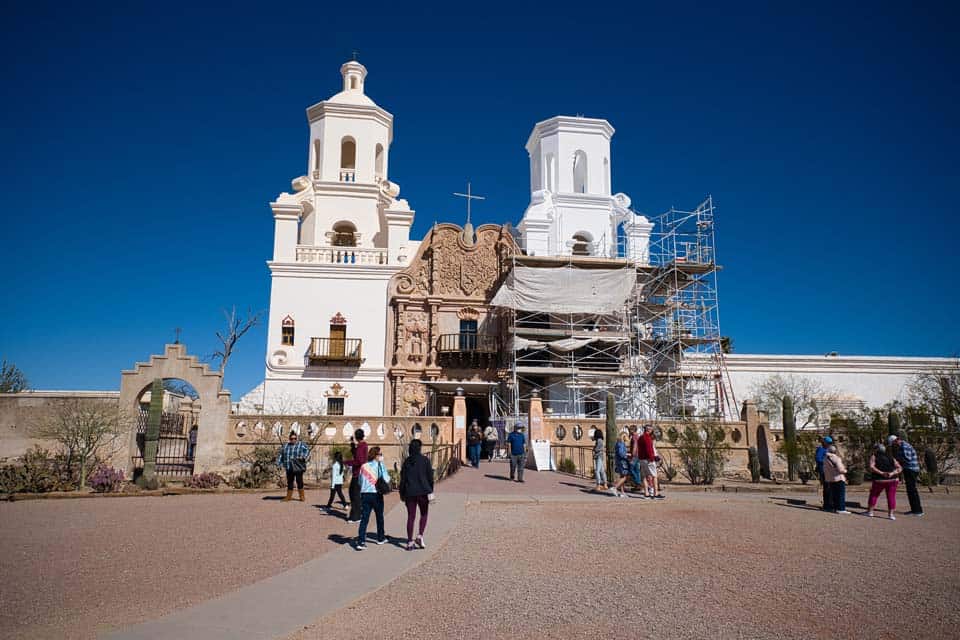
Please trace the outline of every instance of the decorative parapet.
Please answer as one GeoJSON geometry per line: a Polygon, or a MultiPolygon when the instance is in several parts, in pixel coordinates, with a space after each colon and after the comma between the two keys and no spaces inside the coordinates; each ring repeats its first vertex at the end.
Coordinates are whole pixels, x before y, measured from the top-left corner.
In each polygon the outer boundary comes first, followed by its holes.
{"type": "Polygon", "coordinates": [[[278,444],[284,441],[292,429],[306,439],[324,444],[347,443],[357,429],[362,429],[366,435],[365,439],[372,445],[390,445],[405,444],[415,437],[419,437],[427,445],[435,432],[438,442],[447,442],[452,431],[452,418],[448,416],[336,416],[235,414],[230,416],[226,438],[228,446],[278,444]]]}
{"type": "Polygon", "coordinates": [[[361,265],[389,265],[389,249],[333,246],[297,245],[296,250],[296,263],[316,264],[361,265]]]}

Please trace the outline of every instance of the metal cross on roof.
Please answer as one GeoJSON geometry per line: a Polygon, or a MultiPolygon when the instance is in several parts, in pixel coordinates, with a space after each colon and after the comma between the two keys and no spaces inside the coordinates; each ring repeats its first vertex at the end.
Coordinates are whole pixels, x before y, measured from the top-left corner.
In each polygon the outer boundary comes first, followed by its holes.
{"type": "Polygon", "coordinates": [[[353,61],[357,61],[357,56],[358,58],[359,51],[354,49],[353,51],[352,49],[352,55],[353,61]]]}
{"type": "Polygon", "coordinates": [[[465,198],[467,203],[467,224],[471,224],[471,200],[485,200],[485,197],[472,194],[471,189],[471,184],[468,180],[467,187],[467,192],[465,193],[454,192],[452,195],[465,198]]]}

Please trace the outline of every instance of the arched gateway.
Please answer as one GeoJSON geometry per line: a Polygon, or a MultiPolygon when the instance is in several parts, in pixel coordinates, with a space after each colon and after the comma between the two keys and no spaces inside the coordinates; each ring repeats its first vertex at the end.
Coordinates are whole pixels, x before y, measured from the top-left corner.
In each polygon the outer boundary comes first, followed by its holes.
{"type": "Polygon", "coordinates": [[[163,408],[168,417],[161,424],[161,438],[167,441],[158,448],[158,475],[180,475],[219,469],[226,462],[223,433],[230,411],[230,393],[222,389],[222,376],[186,353],[186,347],[181,344],[167,344],[162,355],[152,355],[148,363],[137,363],[133,369],[122,372],[120,390],[120,407],[123,415],[128,416],[129,435],[126,459],[127,475],[132,476],[142,457],[142,436],[138,438],[138,433],[145,430],[146,418],[142,410],[154,379],[182,381],[184,390],[189,386],[190,405],[200,409],[190,414],[172,406],[163,408]],[[195,424],[196,428],[193,436],[189,433],[195,424]],[[187,420],[178,417],[187,415],[191,418],[187,420]],[[161,461],[160,456],[170,459],[161,461]]]}

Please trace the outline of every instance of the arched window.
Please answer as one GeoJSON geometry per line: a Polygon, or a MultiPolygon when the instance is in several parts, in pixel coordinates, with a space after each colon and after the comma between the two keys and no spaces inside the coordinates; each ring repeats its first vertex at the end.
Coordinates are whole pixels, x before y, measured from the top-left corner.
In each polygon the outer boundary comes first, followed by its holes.
{"type": "Polygon", "coordinates": [[[592,240],[590,234],[583,232],[577,232],[572,239],[572,255],[582,255],[584,256],[591,255],[591,244],[592,240]]]}
{"type": "Polygon", "coordinates": [[[354,139],[348,136],[343,138],[341,144],[341,169],[356,169],[356,143],[354,139]]]}
{"type": "Polygon", "coordinates": [[[382,145],[378,143],[375,149],[375,174],[377,178],[384,178],[384,149],[382,145]]]}
{"type": "Polygon", "coordinates": [[[332,242],[333,246],[352,247],[356,247],[356,228],[354,224],[350,222],[343,221],[335,224],[333,228],[334,233],[332,242]]]}
{"type": "Polygon", "coordinates": [[[356,76],[352,76],[350,79],[350,88],[353,90],[357,89],[358,78],[356,76]]]}
{"type": "Polygon", "coordinates": [[[578,150],[574,155],[573,162],[573,184],[575,193],[587,193],[587,181],[588,177],[587,166],[587,156],[582,150],[578,150]]]}
{"type": "Polygon", "coordinates": [[[554,176],[555,168],[554,155],[550,152],[546,157],[546,161],[545,182],[547,190],[553,192],[554,190],[554,176]]]}
{"type": "Polygon", "coordinates": [[[314,141],[314,166],[313,168],[315,172],[319,173],[321,169],[321,165],[322,151],[321,142],[319,139],[314,141]]]}
{"type": "Polygon", "coordinates": [[[287,315],[282,322],[282,328],[281,345],[293,346],[295,338],[295,323],[291,316],[287,315]]]}

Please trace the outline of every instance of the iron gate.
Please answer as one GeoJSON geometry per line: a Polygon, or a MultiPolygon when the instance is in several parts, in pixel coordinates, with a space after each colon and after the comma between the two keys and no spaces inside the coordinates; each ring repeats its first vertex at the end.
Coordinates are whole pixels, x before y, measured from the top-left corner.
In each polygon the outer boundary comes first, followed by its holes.
{"type": "MultiPolygon", "coordinates": [[[[163,412],[161,416],[161,420],[156,463],[156,473],[160,476],[173,477],[192,476],[194,468],[194,452],[195,446],[190,445],[190,430],[187,426],[184,414],[163,412]]],[[[145,445],[145,438],[149,413],[148,411],[139,411],[137,418],[137,439],[138,455],[133,457],[134,469],[139,470],[143,468],[143,457],[145,445]]]]}

